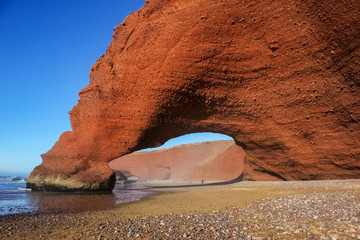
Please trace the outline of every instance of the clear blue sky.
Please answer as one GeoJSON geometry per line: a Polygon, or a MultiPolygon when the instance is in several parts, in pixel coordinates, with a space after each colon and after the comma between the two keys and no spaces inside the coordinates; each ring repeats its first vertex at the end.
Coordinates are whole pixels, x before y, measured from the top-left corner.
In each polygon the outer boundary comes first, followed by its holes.
{"type": "MultiPolygon", "coordinates": [[[[113,28],[121,23],[130,12],[135,11],[142,7],[146,0],[133,0],[129,1],[113,0],[100,1],[96,0],[64,0],[60,1],[38,0],[0,0],[0,130],[0,172],[21,172],[28,173],[37,165],[41,163],[40,154],[47,152],[57,140],[62,132],[71,130],[68,113],[77,102],[79,91],[89,83],[90,68],[100,56],[104,54],[112,39],[113,28]]],[[[171,142],[166,147],[174,145],[207,140],[231,139],[223,136],[206,134],[187,136],[171,142]]]]}

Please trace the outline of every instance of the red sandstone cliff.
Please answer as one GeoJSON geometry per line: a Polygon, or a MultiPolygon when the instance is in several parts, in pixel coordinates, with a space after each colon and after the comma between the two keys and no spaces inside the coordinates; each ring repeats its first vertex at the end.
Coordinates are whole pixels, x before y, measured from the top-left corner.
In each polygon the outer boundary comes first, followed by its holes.
{"type": "Polygon", "coordinates": [[[212,180],[229,181],[238,177],[245,170],[244,161],[245,153],[243,149],[235,144],[234,141],[214,141],[212,142],[207,142],[183,145],[177,146],[167,149],[148,152],[136,152],[111,161],[109,165],[112,169],[123,172],[127,176],[136,176],[144,180],[212,180]]]}
{"type": "Polygon", "coordinates": [[[139,11],[131,14],[122,24],[115,28],[114,38],[106,52],[91,69],[90,84],[79,93],[80,101],[70,112],[72,131],[64,133],[50,151],[42,155],[43,163],[34,169],[28,180],[28,186],[40,190],[110,190],[114,183],[114,174],[107,164],[112,160],[128,153],[148,147],[158,146],[171,138],[189,133],[205,131],[222,133],[233,137],[238,145],[243,147],[247,154],[245,161],[247,170],[245,175],[253,179],[265,179],[270,176],[288,180],[340,178],[358,178],[360,174],[360,76],[359,72],[360,52],[360,1],[312,0],[300,1],[268,0],[151,0],[139,11]]]}

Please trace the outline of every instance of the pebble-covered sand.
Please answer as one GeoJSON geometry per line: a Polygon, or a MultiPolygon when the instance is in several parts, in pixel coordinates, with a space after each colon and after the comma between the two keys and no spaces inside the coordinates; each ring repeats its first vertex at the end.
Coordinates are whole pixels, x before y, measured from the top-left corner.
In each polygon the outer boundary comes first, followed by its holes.
{"type": "MultiPolygon", "coordinates": [[[[360,239],[360,180],[344,180],[340,181],[281,182],[245,182],[218,189],[221,191],[228,188],[235,189],[234,194],[241,189],[246,189],[247,194],[252,194],[251,189],[260,185],[276,192],[281,192],[283,196],[268,197],[264,199],[259,199],[244,207],[230,206],[220,210],[190,213],[170,213],[155,215],[140,215],[129,217],[123,215],[121,209],[104,211],[60,214],[33,214],[11,215],[0,218],[0,239],[360,239]]],[[[142,201],[151,204],[152,199],[142,201]]],[[[137,208],[136,204],[129,207],[137,208]]],[[[194,191],[191,188],[185,191],[194,191]]]]}

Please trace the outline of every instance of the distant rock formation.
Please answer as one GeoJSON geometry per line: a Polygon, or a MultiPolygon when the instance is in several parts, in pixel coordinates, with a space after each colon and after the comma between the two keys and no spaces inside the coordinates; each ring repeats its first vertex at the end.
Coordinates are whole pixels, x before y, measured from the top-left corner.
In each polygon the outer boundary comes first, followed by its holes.
{"type": "Polygon", "coordinates": [[[360,1],[314,0],[305,1],[265,0],[150,0],[138,11],[129,15],[115,30],[113,41],[91,70],[89,85],[79,92],[80,100],[70,112],[72,131],[63,133],[53,148],[42,156],[43,163],[34,169],[28,180],[28,186],[35,190],[112,190],[115,180],[114,171],[107,166],[109,161],[137,150],[160,145],[169,139],[189,133],[200,132],[215,132],[231,136],[247,153],[245,161],[247,178],[264,179],[271,177],[286,180],[352,178],[360,177],[360,47],[360,1]]]}
{"type": "Polygon", "coordinates": [[[133,153],[114,160],[109,163],[110,167],[115,170],[121,172],[127,176],[136,176],[143,180],[211,180],[228,181],[237,178],[245,169],[244,161],[245,153],[243,149],[236,145],[234,141],[214,141],[210,142],[206,142],[182,145],[173,147],[168,149],[154,151],[133,153]]]}

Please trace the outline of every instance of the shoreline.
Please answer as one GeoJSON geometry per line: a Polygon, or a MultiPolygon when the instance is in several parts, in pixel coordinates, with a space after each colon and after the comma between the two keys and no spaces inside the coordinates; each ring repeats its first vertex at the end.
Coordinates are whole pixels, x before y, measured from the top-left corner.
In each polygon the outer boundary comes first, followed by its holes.
{"type": "Polygon", "coordinates": [[[177,183],[172,183],[165,181],[159,181],[155,184],[149,184],[156,187],[150,189],[153,193],[137,201],[117,205],[112,208],[104,211],[114,211],[123,215],[128,214],[128,217],[135,217],[145,215],[153,216],[163,214],[177,214],[199,212],[208,213],[214,211],[223,211],[233,207],[245,207],[254,203],[259,203],[275,197],[289,196],[303,194],[340,192],[351,190],[355,190],[360,192],[360,180],[353,179],[347,180],[324,180],[302,181],[246,181],[228,185],[196,187],[177,187],[177,183]],[[163,186],[164,184],[173,185],[173,188],[156,188],[158,186],[163,186]],[[322,186],[324,182],[326,186],[322,186]]]}
{"type": "Polygon", "coordinates": [[[360,180],[324,180],[320,181],[288,182],[242,182],[230,185],[184,188],[148,189],[156,193],[134,202],[121,204],[110,209],[98,211],[88,211],[77,213],[55,213],[8,215],[0,218],[0,239],[75,239],[88,239],[94,237],[98,239],[154,239],[162,237],[166,239],[181,238],[211,239],[224,238],[257,239],[276,238],[280,239],[299,238],[321,238],[326,239],[347,237],[354,238],[360,237],[360,180]]]}

